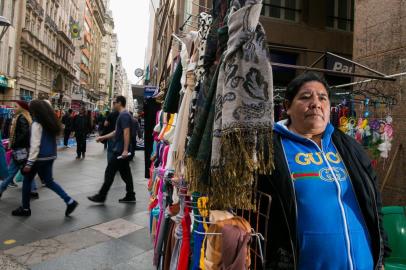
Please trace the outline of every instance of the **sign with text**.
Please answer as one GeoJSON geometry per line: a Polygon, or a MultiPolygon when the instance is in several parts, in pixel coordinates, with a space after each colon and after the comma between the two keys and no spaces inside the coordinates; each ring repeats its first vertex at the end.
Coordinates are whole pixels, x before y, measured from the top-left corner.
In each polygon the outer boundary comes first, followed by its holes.
{"type": "Polygon", "coordinates": [[[343,59],[341,59],[331,55],[327,55],[326,58],[326,68],[332,70],[345,73],[353,73],[355,68],[354,64],[350,62],[343,59]]]}
{"type": "Polygon", "coordinates": [[[145,86],[144,89],[144,98],[151,98],[158,90],[159,89],[155,86],[145,86]]]}

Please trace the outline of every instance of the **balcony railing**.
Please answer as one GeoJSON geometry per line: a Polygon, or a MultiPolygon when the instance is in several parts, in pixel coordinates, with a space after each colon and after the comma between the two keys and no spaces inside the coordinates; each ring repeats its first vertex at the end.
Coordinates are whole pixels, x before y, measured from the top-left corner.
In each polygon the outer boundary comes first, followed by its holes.
{"type": "Polygon", "coordinates": [[[45,23],[49,25],[51,29],[52,29],[56,32],[58,32],[58,28],[57,25],[49,15],[46,15],[45,23]]]}
{"type": "Polygon", "coordinates": [[[44,10],[40,4],[35,0],[27,0],[27,6],[31,7],[31,8],[38,16],[43,17],[44,15],[44,10]]]}

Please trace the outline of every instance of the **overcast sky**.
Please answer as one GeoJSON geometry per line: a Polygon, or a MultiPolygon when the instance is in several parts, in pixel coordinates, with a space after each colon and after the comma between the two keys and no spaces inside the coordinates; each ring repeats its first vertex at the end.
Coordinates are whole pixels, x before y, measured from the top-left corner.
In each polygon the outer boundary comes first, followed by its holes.
{"type": "Polygon", "coordinates": [[[123,64],[127,72],[130,82],[136,84],[139,79],[134,74],[135,68],[144,68],[144,57],[148,39],[149,7],[149,0],[110,0],[110,8],[112,11],[115,24],[115,32],[117,32],[119,44],[118,53],[122,58],[123,64]]]}

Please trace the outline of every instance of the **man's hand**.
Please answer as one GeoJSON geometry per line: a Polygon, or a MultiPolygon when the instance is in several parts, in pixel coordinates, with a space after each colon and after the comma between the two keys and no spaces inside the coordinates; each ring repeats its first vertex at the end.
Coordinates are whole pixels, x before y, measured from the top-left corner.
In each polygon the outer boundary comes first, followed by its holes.
{"type": "Polygon", "coordinates": [[[121,156],[123,158],[121,159],[126,159],[129,155],[128,151],[126,150],[124,150],[121,156]]]}
{"type": "Polygon", "coordinates": [[[27,174],[31,172],[31,167],[29,166],[25,166],[22,171],[23,171],[24,174],[27,174]]]}
{"type": "Polygon", "coordinates": [[[96,142],[103,142],[105,140],[104,136],[101,136],[96,138],[96,142]]]}

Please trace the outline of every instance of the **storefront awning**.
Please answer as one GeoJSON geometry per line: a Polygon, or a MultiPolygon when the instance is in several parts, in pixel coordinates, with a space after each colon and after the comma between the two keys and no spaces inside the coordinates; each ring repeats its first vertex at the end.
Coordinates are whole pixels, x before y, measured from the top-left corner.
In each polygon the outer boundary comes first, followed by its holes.
{"type": "Polygon", "coordinates": [[[8,80],[5,76],[1,75],[0,76],[0,87],[7,88],[8,88],[8,80]]]}

